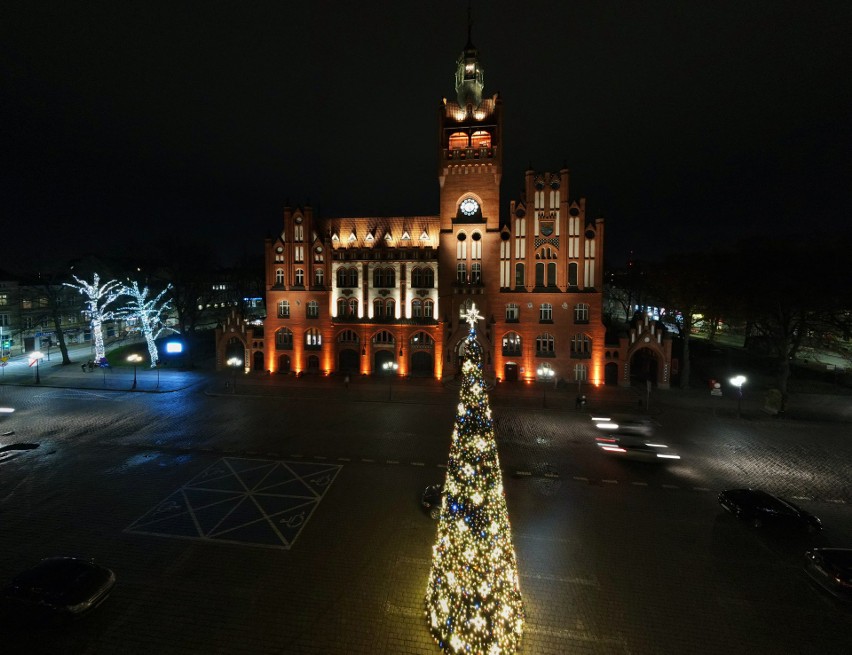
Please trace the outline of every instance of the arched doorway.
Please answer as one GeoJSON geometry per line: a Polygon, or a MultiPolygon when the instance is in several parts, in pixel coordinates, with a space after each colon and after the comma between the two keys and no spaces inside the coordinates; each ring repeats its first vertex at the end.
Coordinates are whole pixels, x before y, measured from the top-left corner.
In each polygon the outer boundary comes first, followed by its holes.
{"type": "Polygon", "coordinates": [[[281,374],[286,374],[290,373],[291,369],[291,361],[289,356],[285,354],[281,354],[278,358],[278,363],[277,372],[281,374]]]}
{"type": "Polygon", "coordinates": [[[434,369],[434,363],[432,353],[421,351],[412,352],[411,359],[411,375],[417,377],[429,377],[433,375],[434,369]]]}
{"type": "Polygon", "coordinates": [[[341,350],[338,355],[338,372],[345,374],[357,374],[359,370],[359,355],[357,350],[346,348],[348,349],[341,350]]]}
{"type": "Polygon", "coordinates": [[[225,348],[224,361],[226,361],[232,358],[237,358],[242,361],[244,361],[246,356],[245,347],[244,343],[236,337],[231,337],[228,341],[225,348]]]}
{"type": "Polygon", "coordinates": [[[605,385],[618,385],[618,364],[614,362],[610,362],[605,365],[605,385]]]}
{"type": "Polygon", "coordinates": [[[393,352],[389,350],[379,350],[374,353],[373,370],[375,374],[382,375],[388,375],[393,374],[393,370],[386,370],[384,366],[387,363],[392,363],[395,361],[393,352]]]}
{"type": "Polygon", "coordinates": [[[504,362],[504,381],[517,381],[519,376],[519,365],[515,362],[504,362]]]}
{"type": "Polygon", "coordinates": [[[639,385],[644,386],[649,380],[652,384],[656,384],[658,379],[658,360],[656,354],[648,348],[641,348],[634,353],[630,361],[630,381],[632,385],[639,385]]]}
{"type": "Polygon", "coordinates": [[[318,355],[309,355],[307,362],[308,363],[307,372],[311,374],[318,374],[320,371],[320,361],[318,355]]]}
{"type": "Polygon", "coordinates": [[[252,371],[264,371],[264,357],[263,352],[257,351],[253,355],[252,371]]]}

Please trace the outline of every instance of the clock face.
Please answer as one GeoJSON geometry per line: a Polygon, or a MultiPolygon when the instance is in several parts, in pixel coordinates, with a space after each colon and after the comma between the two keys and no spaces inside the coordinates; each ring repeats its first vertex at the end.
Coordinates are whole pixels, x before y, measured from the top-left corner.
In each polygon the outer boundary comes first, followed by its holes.
{"type": "Polygon", "coordinates": [[[474,216],[478,212],[479,208],[477,201],[472,198],[467,198],[461,202],[460,209],[461,213],[467,216],[474,216]]]}

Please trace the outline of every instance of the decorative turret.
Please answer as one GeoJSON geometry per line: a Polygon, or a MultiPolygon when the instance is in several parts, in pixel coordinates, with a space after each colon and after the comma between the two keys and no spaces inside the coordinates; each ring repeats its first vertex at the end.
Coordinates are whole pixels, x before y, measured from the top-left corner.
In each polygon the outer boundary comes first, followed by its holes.
{"type": "Polygon", "coordinates": [[[464,109],[476,109],[481,105],[484,85],[484,70],[479,63],[477,50],[473,45],[471,39],[471,30],[472,24],[469,16],[468,25],[468,43],[457,61],[456,79],[455,88],[459,106],[464,109]]]}

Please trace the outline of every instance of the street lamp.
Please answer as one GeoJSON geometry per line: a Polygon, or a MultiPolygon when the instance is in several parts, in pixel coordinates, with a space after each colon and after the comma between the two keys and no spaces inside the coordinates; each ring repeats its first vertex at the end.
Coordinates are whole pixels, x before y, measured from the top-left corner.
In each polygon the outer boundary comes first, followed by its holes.
{"type": "Polygon", "coordinates": [[[392,382],[397,370],[399,366],[396,362],[388,361],[383,364],[383,368],[389,375],[388,400],[390,401],[392,398],[392,382]]]}
{"type": "Polygon", "coordinates": [[[233,382],[232,384],[234,394],[235,392],[237,368],[241,366],[243,363],[241,359],[237,357],[231,357],[226,362],[228,366],[232,367],[233,371],[233,382]]]}
{"type": "Polygon", "coordinates": [[[137,365],[144,359],[138,354],[132,354],[127,357],[128,362],[132,363],[133,367],[133,371],[134,375],[131,389],[137,389],[137,365]]]}
{"type": "Polygon", "coordinates": [[[30,360],[29,366],[32,367],[34,364],[36,368],[35,379],[35,384],[40,384],[40,380],[39,365],[40,360],[44,358],[44,354],[39,351],[35,351],[31,353],[29,358],[30,360]]]}
{"type": "Polygon", "coordinates": [[[544,382],[543,389],[543,408],[546,408],[546,393],[547,387],[550,382],[555,376],[555,371],[550,367],[543,366],[537,369],[537,373],[539,380],[544,382]]]}
{"type": "Polygon", "coordinates": [[[747,379],[744,375],[737,375],[729,380],[730,384],[738,388],[738,394],[737,415],[739,419],[741,415],[742,388],[747,379]]]}

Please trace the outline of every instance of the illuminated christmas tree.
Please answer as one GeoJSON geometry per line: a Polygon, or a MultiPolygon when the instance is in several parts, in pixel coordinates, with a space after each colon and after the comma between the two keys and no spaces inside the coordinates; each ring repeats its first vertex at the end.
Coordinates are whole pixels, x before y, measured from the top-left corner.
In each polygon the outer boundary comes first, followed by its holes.
{"type": "Polygon", "coordinates": [[[170,301],[161,302],[164,295],[172,289],[170,284],[154,298],[148,299],[149,289],[146,285],[141,291],[137,282],[133,281],[128,285],[123,285],[120,290],[120,294],[130,296],[131,300],[123,309],[119,311],[118,315],[131,319],[145,338],[149,353],[151,368],[157,367],[158,361],[158,353],[155,341],[163,332],[174,332],[174,330],[163,325],[163,319],[171,308],[170,301]]]}
{"type": "Polygon", "coordinates": [[[96,362],[105,361],[105,348],[102,331],[102,326],[105,321],[113,320],[113,312],[105,310],[118,296],[117,289],[119,285],[114,279],[101,285],[99,274],[95,273],[92,278],[94,283],[90,284],[74,275],[71,276],[76,280],[77,284],[65,283],[66,286],[76,289],[86,297],[87,315],[91,322],[92,336],[95,352],[94,356],[96,362]]]}
{"type": "Polygon", "coordinates": [[[482,368],[482,350],[476,339],[476,322],[481,319],[474,306],[466,315],[470,330],[466,342],[462,385],[452,438],[442,507],[426,598],[426,611],[431,631],[441,648],[452,653],[495,655],[515,652],[519,647],[523,630],[524,616],[516,562],[496,445],[493,423],[482,368]]]}

